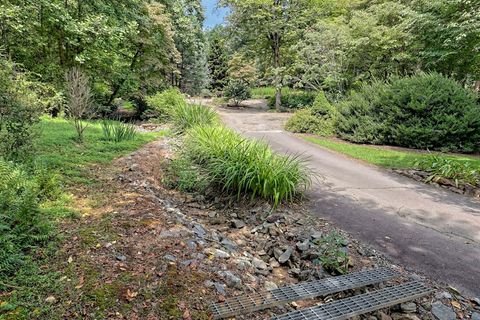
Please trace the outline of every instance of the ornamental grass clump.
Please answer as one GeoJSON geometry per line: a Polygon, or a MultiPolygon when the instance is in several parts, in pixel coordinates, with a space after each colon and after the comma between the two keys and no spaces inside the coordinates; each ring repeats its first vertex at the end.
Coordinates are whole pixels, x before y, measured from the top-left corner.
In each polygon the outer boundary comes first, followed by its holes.
{"type": "Polygon", "coordinates": [[[281,201],[290,201],[311,183],[310,175],[302,159],[294,155],[285,156],[274,153],[265,143],[254,140],[246,139],[231,130],[221,126],[197,126],[188,131],[185,141],[184,154],[206,172],[211,183],[240,198],[243,194],[249,194],[252,198],[260,197],[273,202],[274,206],[278,206],[281,201]]]}
{"type": "Polygon", "coordinates": [[[177,133],[182,133],[189,129],[195,126],[202,125],[208,125],[216,123],[218,119],[216,112],[212,109],[206,106],[200,105],[190,104],[184,103],[186,104],[181,104],[172,109],[171,114],[171,120],[177,133]]]}

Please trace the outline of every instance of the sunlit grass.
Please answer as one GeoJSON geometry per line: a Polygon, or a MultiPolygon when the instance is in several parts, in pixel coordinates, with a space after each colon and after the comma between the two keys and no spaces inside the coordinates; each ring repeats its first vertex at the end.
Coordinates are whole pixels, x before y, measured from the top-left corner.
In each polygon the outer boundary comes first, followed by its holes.
{"type": "Polygon", "coordinates": [[[423,159],[429,159],[433,153],[434,154],[445,159],[452,159],[456,161],[465,163],[467,162],[474,166],[480,166],[480,157],[461,155],[447,154],[443,154],[436,152],[431,153],[414,151],[387,149],[383,147],[364,145],[359,145],[332,139],[319,137],[307,136],[302,137],[308,141],[329,149],[349,156],[353,158],[365,161],[372,164],[388,168],[405,169],[416,167],[416,163],[423,159]]]}
{"type": "Polygon", "coordinates": [[[37,150],[38,154],[37,159],[38,164],[58,172],[64,182],[70,185],[77,183],[88,183],[92,182],[84,175],[84,169],[90,165],[97,164],[108,164],[114,159],[127,154],[135,150],[158,137],[162,133],[147,133],[137,134],[133,140],[115,142],[107,141],[104,137],[102,126],[100,121],[90,121],[85,133],[84,143],[78,143],[75,139],[76,134],[74,128],[71,123],[64,119],[56,118],[43,117],[39,125],[40,132],[37,144],[37,150]]]}

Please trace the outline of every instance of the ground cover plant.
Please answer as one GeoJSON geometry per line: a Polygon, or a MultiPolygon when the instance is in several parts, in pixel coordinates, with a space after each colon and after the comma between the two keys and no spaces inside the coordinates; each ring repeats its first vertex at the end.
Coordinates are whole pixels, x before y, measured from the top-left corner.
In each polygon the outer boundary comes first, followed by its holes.
{"type": "Polygon", "coordinates": [[[231,130],[221,126],[216,125],[212,126],[197,126],[188,131],[185,139],[184,154],[204,170],[211,183],[229,193],[235,194],[239,197],[247,193],[251,198],[260,197],[270,200],[276,206],[283,201],[290,201],[310,184],[310,173],[306,168],[304,162],[297,156],[284,156],[274,153],[265,143],[244,138],[231,130]]]}
{"type": "MultiPolygon", "coordinates": [[[[251,91],[252,93],[252,97],[258,99],[269,99],[275,96],[276,91],[275,87],[253,87],[251,91]]],[[[287,87],[283,87],[282,89],[282,93],[285,94],[300,94],[304,91],[300,89],[294,89],[287,87]]]]}
{"type": "Polygon", "coordinates": [[[480,186],[480,164],[472,162],[458,161],[457,159],[447,158],[436,155],[432,155],[421,159],[416,163],[417,167],[431,174],[426,181],[428,182],[432,181],[437,182],[441,179],[448,179],[453,180],[457,187],[462,183],[467,183],[476,186],[480,186]]]}

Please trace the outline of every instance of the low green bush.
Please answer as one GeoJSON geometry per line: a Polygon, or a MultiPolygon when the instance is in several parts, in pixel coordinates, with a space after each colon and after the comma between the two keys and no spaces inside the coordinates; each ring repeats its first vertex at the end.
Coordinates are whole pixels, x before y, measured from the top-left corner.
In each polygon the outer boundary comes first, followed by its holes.
{"type": "Polygon", "coordinates": [[[186,155],[205,172],[210,182],[229,193],[235,194],[239,197],[244,194],[250,194],[252,198],[259,197],[271,200],[276,207],[283,200],[289,201],[310,183],[310,176],[302,160],[295,156],[284,156],[274,153],[265,143],[254,140],[245,139],[233,131],[222,126],[197,126],[188,131],[185,141],[184,151],[186,155]]]}
{"type": "Polygon", "coordinates": [[[104,139],[108,141],[118,142],[134,140],[136,136],[137,132],[135,125],[129,123],[125,123],[118,121],[107,120],[103,120],[101,123],[104,139]]]}
{"type": "MultiPolygon", "coordinates": [[[[316,93],[312,91],[294,91],[290,92],[282,92],[281,103],[282,108],[287,109],[298,109],[307,107],[312,106],[316,98],[316,93]]],[[[275,94],[269,100],[269,108],[275,108],[275,94]]]]}
{"type": "Polygon", "coordinates": [[[354,142],[378,144],[386,144],[413,148],[446,151],[475,152],[480,150],[480,106],[474,93],[464,87],[453,80],[436,73],[422,74],[403,78],[393,77],[386,83],[376,82],[363,86],[360,90],[353,92],[343,101],[338,104],[340,115],[337,130],[340,137],[354,142]]]}
{"type": "Polygon", "coordinates": [[[162,120],[168,120],[176,108],[184,107],[187,103],[185,97],[178,88],[171,88],[164,91],[158,93],[152,96],[147,97],[146,101],[149,108],[145,112],[143,117],[150,118],[156,118],[162,120]]]}
{"type": "Polygon", "coordinates": [[[20,167],[0,159],[0,291],[3,284],[8,283],[8,279],[17,272],[17,270],[31,260],[30,254],[38,247],[46,243],[52,237],[52,225],[49,219],[42,211],[39,204],[44,200],[52,198],[59,192],[52,176],[44,172],[37,176],[32,174],[20,167]]]}
{"type": "Polygon", "coordinates": [[[431,175],[427,178],[427,182],[431,181],[435,182],[443,178],[450,179],[454,181],[457,186],[461,183],[468,183],[475,186],[480,185],[480,167],[473,165],[472,163],[434,155],[418,160],[416,166],[420,169],[430,173],[431,175]]]}
{"type": "Polygon", "coordinates": [[[238,106],[241,102],[250,98],[251,98],[251,90],[247,83],[244,81],[236,79],[234,79],[230,81],[224,89],[224,95],[227,100],[232,101],[233,101],[236,106],[238,106]]]}
{"type": "Polygon", "coordinates": [[[310,133],[325,136],[332,136],[335,132],[335,127],[338,116],[338,112],[335,107],[328,102],[323,92],[322,92],[317,95],[312,107],[299,110],[287,121],[285,128],[289,131],[299,133],[310,133]]]}

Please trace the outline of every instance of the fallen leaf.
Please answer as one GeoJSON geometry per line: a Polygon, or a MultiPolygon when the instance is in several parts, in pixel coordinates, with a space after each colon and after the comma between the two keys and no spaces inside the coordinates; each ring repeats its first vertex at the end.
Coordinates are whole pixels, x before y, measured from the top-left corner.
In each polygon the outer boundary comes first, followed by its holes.
{"type": "Polygon", "coordinates": [[[460,303],[456,301],[452,301],[451,303],[453,307],[457,309],[461,309],[461,305],[460,303]]]}
{"type": "Polygon", "coordinates": [[[74,257],[70,256],[67,261],[68,261],[69,265],[70,264],[73,262],[73,258],[74,257]]]}

